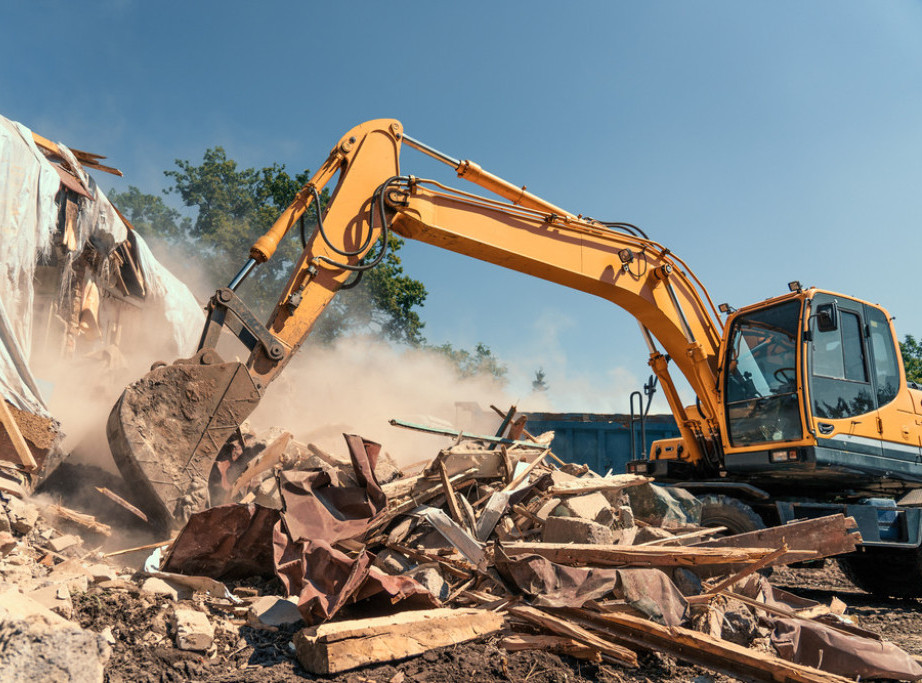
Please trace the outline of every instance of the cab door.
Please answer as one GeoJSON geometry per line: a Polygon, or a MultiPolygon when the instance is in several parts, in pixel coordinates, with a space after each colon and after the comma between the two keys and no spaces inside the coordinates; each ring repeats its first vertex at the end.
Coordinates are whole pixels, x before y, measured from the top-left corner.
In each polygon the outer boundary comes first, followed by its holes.
{"type": "MultiPolygon", "coordinates": [[[[883,457],[893,471],[905,475],[921,469],[918,465],[922,460],[920,433],[912,397],[906,386],[897,355],[897,347],[888,316],[879,308],[865,304],[866,334],[870,356],[870,367],[878,409],[878,425],[883,457]]],[[[917,472],[917,478],[922,478],[922,472],[917,472]]]]}
{"type": "Polygon", "coordinates": [[[811,315],[810,330],[811,334],[808,349],[808,369],[810,377],[810,403],[817,443],[817,465],[853,471],[870,467],[878,469],[883,454],[878,427],[878,414],[865,337],[865,312],[863,303],[818,292],[812,301],[812,312],[816,312],[821,305],[835,303],[838,312],[837,323],[832,329],[821,330],[818,315],[811,315]]]}

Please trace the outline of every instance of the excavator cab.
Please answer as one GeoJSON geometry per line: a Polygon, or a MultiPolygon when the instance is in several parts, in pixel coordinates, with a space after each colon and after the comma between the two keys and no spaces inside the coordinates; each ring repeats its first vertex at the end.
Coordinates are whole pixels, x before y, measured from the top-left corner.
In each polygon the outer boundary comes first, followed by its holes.
{"type": "Polygon", "coordinates": [[[756,486],[775,487],[781,482],[791,490],[808,495],[817,490],[833,487],[855,497],[907,490],[922,484],[922,437],[917,422],[922,420],[922,394],[906,385],[900,354],[888,313],[879,306],[831,292],[797,287],[790,293],[732,312],[724,327],[718,382],[720,400],[719,423],[722,469],[709,472],[688,456],[691,450],[678,439],[653,443],[646,466],[640,461],[630,462],[629,471],[649,473],[670,480],[740,475],[756,486]]]}

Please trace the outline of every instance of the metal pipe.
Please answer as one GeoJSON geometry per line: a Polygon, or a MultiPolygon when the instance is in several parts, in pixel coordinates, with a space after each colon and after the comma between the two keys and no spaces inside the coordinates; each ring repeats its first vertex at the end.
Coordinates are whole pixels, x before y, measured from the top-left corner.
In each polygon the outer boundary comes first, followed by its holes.
{"type": "Polygon", "coordinates": [[[649,350],[650,354],[655,354],[659,352],[656,347],[651,334],[649,330],[639,321],[638,321],[642,334],[645,340],[649,350]]]}
{"type": "Polygon", "coordinates": [[[411,147],[423,153],[456,169],[460,166],[461,161],[453,158],[405,134],[403,134],[403,141],[411,147]]]}
{"type": "Polygon", "coordinates": [[[249,258],[245,264],[238,273],[232,280],[227,287],[235,292],[257,264],[257,261],[253,258],[249,258]]]}
{"type": "Polygon", "coordinates": [[[667,291],[674,306],[677,312],[685,335],[689,343],[694,343],[696,340],[690,327],[683,310],[679,302],[676,294],[670,282],[666,281],[665,283],[667,291]]]}

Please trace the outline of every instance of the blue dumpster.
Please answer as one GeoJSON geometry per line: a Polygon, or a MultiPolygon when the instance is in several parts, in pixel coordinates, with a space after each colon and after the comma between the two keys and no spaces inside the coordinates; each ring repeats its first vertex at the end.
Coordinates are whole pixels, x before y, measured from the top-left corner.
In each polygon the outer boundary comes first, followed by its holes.
{"type": "Polygon", "coordinates": [[[655,440],[681,436],[672,415],[647,415],[645,427],[646,443],[641,450],[641,431],[639,422],[635,422],[634,428],[636,453],[631,454],[631,419],[629,415],[621,414],[553,413],[525,413],[528,418],[526,428],[534,435],[553,430],[555,434],[552,446],[553,453],[564,461],[587,465],[593,470],[603,475],[610,471],[617,474],[624,473],[627,461],[647,456],[650,444],[655,440]]]}

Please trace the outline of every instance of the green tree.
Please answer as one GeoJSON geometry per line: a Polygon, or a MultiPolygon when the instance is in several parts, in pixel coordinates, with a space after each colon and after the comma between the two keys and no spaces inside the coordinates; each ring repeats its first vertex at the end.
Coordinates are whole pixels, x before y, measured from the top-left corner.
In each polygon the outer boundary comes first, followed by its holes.
{"type": "Polygon", "coordinates": [[[505,382],[508,369],[493,353],[485,344],[478,342],[473,352],[463,349],[455,348],[451,343],[429,346],[430,350],[445,356],[452,362],[461,378],[468,378],[476,375],[487,374],[501,382],[505,382]]]}
{"type": "Polygon", "coordinates": [[[911,335],[906,335],[903,342],[900,342],[900,346],[905,369],[906,377],[908,381],[922,384],[922,344],[911,335]]]}
{"type": "Polygon", "coordinates": [[[143,237],[161,241],[171,246],[186,241],[191,227],[191,220],[166,204],[161,197],[142,193],[137,187],[132,186],[125,192],[109,191],[109,198],[113,203],[143,237]]]}
{"type": "MultiPolygon", "coordinates": [[[[142,219],[139,230],[195,254],[216,285],[225,285],[244,263],[253,242],[269,228],[311,175],[307,170],[292,176],[279,164],[261,168],[239,168],[220,146],[206,151],[200,164],[176,159],[177,169],[164,172],[173,184],[163,194],[177,193],[185,206],[195,210],[195,220],[182,219],[179,213],[165,205],[161,198],[143,194],[134,187],[126,193],[112,193],[113,203],[127,206],[129,220],[142,219]]],[[[398,253],[404,241],[392,235],[388,239],[388,253],[378,266],[367,272],[357,287],[341,292],[327,308],[312,331],[312,339],[330,341],[346,333],[359,331],[378,334],[390,340],[416,345],[424,342],[421,332],[423,324],[416,309],[422,306],[426,296],[424,284],[404,274],[398,253]]],[[[241,295],[258,316],[266,319],[273,308],[302,250],[300,238],[297,228],[280,243],[272,259],[256,268],[240,290],[241,295]]],[[[306,223],[308,231],[314,228],[313,208],[306,223]]],[[[323,208],[330,199],[325,190],[320,200],[323,208]]]]}

